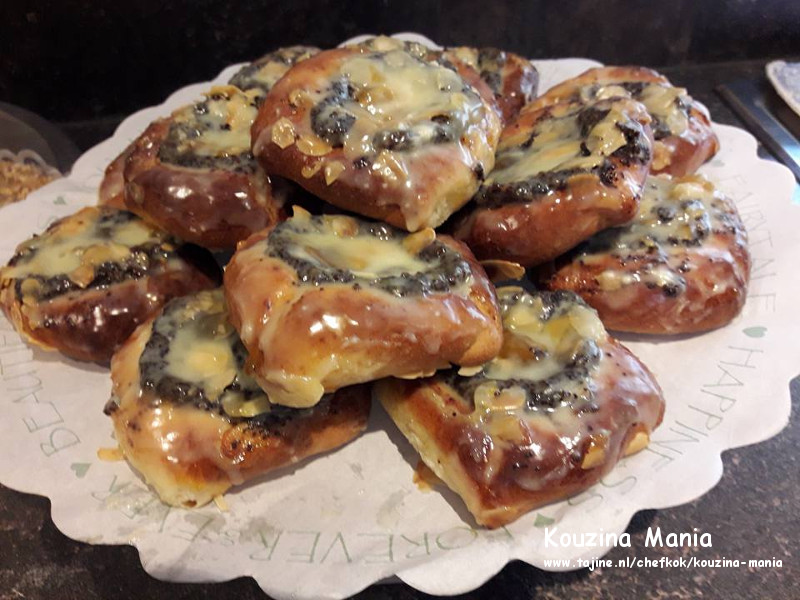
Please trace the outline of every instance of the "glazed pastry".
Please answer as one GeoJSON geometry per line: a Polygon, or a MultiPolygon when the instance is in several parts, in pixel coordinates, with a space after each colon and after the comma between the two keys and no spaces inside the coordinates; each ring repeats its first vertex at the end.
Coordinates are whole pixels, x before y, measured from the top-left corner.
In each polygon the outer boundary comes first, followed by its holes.
{"type": "Polygon", "coordinates": [[[108,363],[113,353],[138,326],[153,315],[170,299],[214,286],[219,279],[218,269],[210,254],[198,248],[182,247],[166,234],[151,227],[131,213],[108,207],[89,207],[56,222],[43,233],[20,244],[8,265],[0,270],[0,302],[4,311],[19,333],[29,341],[45,349],[58,350],[74,359],[108,363]]]}
{"type": "Polygon", "coordinates": [[[626,67],[612,66],[591,69],[550,89],[533,103],[533,107],[538,108],[562,102],[593,102],[599,99],[614,97],[630,97],[644,104],[652,118],[652,127],[655,141],[653,149],[654,155],[651,172],[680,176],[693,173],[705,162],[715,155],[719,147],[719,141],[711,126],[709,113],[705,106],[690,97],[685,89],[672,86],[668,79],[653,70],[641,67],[626,67]]]}
{"type": "MultiPolygon", "coordinates": [[[[331,204],[412,231],[438,226],[473,195],[482,179],[492,168],[501,122],[491,99],[487,100],[452,69],[417,57],[402,49],[375,51],[362,46],[324,51],[294,66],[272,89],[261,108],[252,130],[253,152],[267,172],[288,177],[331,204]]],[[[492,95],[481,81],[482,88],[488,97],[492,95]]]]}
{"type": "Polygon", "coordinates": [[[547,261],[563,253],[602,229],[628,222],[634,217],[651,160],[651,143],[650,118],[641,104],[629,99],[610,99],[588,104],[559,104],[537,110],[524,109],[519,118],[503,132],[498,150],[495,170],[489,174],[476,195],[474,204],[456,227],[456,237],[466,242],[480,259],[502,259],[517,262],[527,267],[547,261]]]}
{"type": "Polygon", "coordinates": [[[264,473],[345,444],[365,429],[371,403],[368,387],[349,387],[324,398],[313,409],[295,409],[274,405],[245,370],[246,353],[228,319],[221,289],[181,298],[169,303],[157,317],[138,328],[112,360],[113,397],[105,409],[114,422],[116,437],[125,457],[168,505],[190,507],[203,505],[233,486],[264,473]]]}
{"type": "Polygon", "coordinates": [[[250,151],[250,127],[257,112],[257,101],[262,93],[258,88],[244,93],[233,86],[213,87],[206,99],[176,110],[170,117],[153,122],[138,139],[125,163],[124,176],[126,184],[124,198],[127,208],[157,226],[184,240],[212,249],[233,248],[237,242],[279,220],[280,205],[273,196],[269,179],[258,167],[250,151]]]}
{"type": "Polygon", "coordinates": [[[697,332],[718,327],[730,322],[741,310],[746,298],[750,264],[746,232],[733,203],[703,177],[693,175],[671,180],[670,176],[651,176],[647,181],[639,214],[631,225],[602,232],[577,248],[572,254],[559,260],[555,271],[543,280],[548,288],[574,290],[597,310],[606,326],[611,329],[634,332],[663,334],[697,332]]]}
{"type": "Polygon", "coordinates": [[[538,82],[538,72],[531,61],[513,53],[493,48],[454,47],[445,49],[442,54],[445,59],[460,60],[476,70],[492,91],[505,124],[512,122],[526,104],[536,97],[538,82]]]}
{"type": "Polygon", "coordinates": [[[318,48],[298,45],[279,49],[269,53],[242,68],[230,78],[229,84],[237,87],[243,91],[258,90],[257,101],[259,105],[274,85],[293,65],[314,55],[320,51],[318,48]]]}
{"type": "Polygon", "coordinates": [[[238,248],[225,271],[225,291],[233,323],[249,353],[257,381],[275,403],[296,407],[313,406],[325,393],[350,385],[387,376],[416,377],[453,365],[478,365],[495,356],[501,344],[501,331],[494,291],[482,269],[465,246],[445,236],[437,237],[431,229],[409,235],[384,224],[371,223],[344,216],[313,216],[297,211],[294,217],[248,239],[238,248]]]}
{"type": "Polygon", "coordinates": [[[538,82],[538,72],[530,61],[518,55],[493,48],[454,47],[436,50],[422,44],[385,36],[377,36],[347,47],[363,48],[370,51],[387,52],[400,49],[421,60],[435,63],[454,70],[486,100],[496,108],[504,123],[508,123],[515,118],[523,106],[535,98],[538,82]]]}
{"type": "Polygon", "coordinates": [[[479,524],[492,528],[508,524],[533,508],[579,493],[606,476],[621,457],[644,448],[663,417],[664,403],[660,388],[647,368],[623,346],[608,336],[595,312],[571,292],[525,292],[518,288],[498,288],[505,338],[500,355],[474,374],[454,369],[415,381],[389,379],[376,383],[375,394],[428,467],[462,498],[479,524]]]}

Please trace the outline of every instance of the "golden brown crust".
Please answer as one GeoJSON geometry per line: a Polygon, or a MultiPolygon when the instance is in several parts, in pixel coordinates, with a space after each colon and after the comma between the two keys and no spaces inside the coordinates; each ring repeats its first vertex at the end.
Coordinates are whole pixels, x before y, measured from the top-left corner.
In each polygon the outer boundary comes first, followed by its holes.
{"type": "MultiPolygon", "coordinates": [[[[679,100],[685,107],[687,118],[685,129],[679,132],[657,131],[654,147],[654,159],[651,172],[681,176],[693,173],[703,164],[717,153],[719,146],[719,142],[711,127],[710,117],[706,108],[686,94],[685,89],[679,100]]],[[[550,106],[556,103],[574,101],[581,98],[581,88],[640,82],[669,88],[673,87],[667,78],[652,69],[634,66],[609,66],[590,69],[578,76],[555,86],[531,103],[531,107],[535,109],[550,106]]],[[[630,96],[647,104],[647,100],[634,92],[630,96]]],[[[660,106],[657,100],[652,106],[660,106]]],[[[653,114],[654,118],[658,119],[658,114],[653,114]]]]}
{"type": "Polygon", "coordinates": [[[582,435],[573,447],[553,431],[523,426],[524,440],[514,445],[502,444],[468,418],[475,405],[438,377],[416,381],[384,380],[376,386],[376,394],[392,418],[419,452],[426,463],[448,486],[461,496],[480,525],[495,528],[508,524],[534,508],[577,494],[597,482],[615,466],[636,434],[648,434],[661,422],[664,406],[660,389],[647,368],[624,347],[610,339],[601,344],[605,362],[595,382],[597,410],[589,415],[594,431],[607,431],[602,461],[588,468],[584,462],[592,447],[592,435],[582,435]]]}
{"type": "Polygon", "coordinates": [[[501,329],[494,290],[483,270],[465,246],[445,236],[436,238],[444,245],[459,252],[468,263],[472,276],[469,288],[401,297],[367,285],[333,284],[303,285],[295,269],[281,259],[268,256],[261,242],[269,237],[270,229],[255,235],[240,245],[225,271],[225,290],[233,324],[240,333],[254,366],[256,378],[275,403],[301,402],[304,397],[310,405],[325,392],[386,376],[418,376],[452,364],[477,365],[493,357],[501,345],[501,329]]]}
{"type": "Polygon", "coordinates": [[[98,193],[98,204],[108,206],[122,210],[127,210],[124,198],[124,191],[125,187],[124,174],[125,165],[128,157],[136,146],[134,141],[122,151],[107,167],[100,185],[98,193]]]}
{"type": "Polygon", "coordinates": [[[164,502],[177,506],[190,507],[204,505],[231,487],[273,470],[343,445],[358,435],[366,426],[371,401],[368,387],[358,386],[341,390],[311,411],[300,411],[297,417],[259,423],[257,419],[227,419],[212,411],[160,401],[151,391],[143,389],[140,382],[139,359],[153,329],[151,320],[140,327],[112,359],[113,394],[119,399],[119,405],[111,405],[109,412],[114,424],[117,440],[126,458],[154,488],[164,502]]]}
{"type": "MultiPolygon", "coordinates": [[[[696,333],[725,325],[738,315],[746,300],[750,263],[746,232],[733,202],[716,191],[712,184],[696,176],[687,176],[666,185],[696,184],[710,195],[704,212],[711,215],[707,237],[696,243],[671,242],[657,239],[660,249],[649,252],[620,250],[593,250],[591,245],[557,260],[555,266],[542,269],[540,275],[542,285],[549,289],[573,290],[597,311],[607,328],[621,331],[656,334],[696,333]]],[[[657,219],[642,216],[641,220],[646,232],[653,238],[657,219]]],[[[703,197],[696,191],[691,196],[703,197]]],[[[613,237],[612,231],[602,236],[613,237]]],[[[670,203],[678,208],[679,201],[670,203]]]]}
{"type": "MultiPolygon", "coordinates": [[[[362,55],[367,50],[356,48],[343,48],[322,52],[296,65],[276,84],[267,97],[252,128],[253,150],[266,171],[292,179],[321,198],[339,207],[413,231],[429,226],[436,227],[468,200],[477,188],[480,175],[492,168],[500,123],[495,108],[485,101],[472,100],[481,113],[469,127],[460,140],[443,143],[427,143],[413,151],[397,151],[385,149],[367,156],[352,149],[348,143],[332,145],[317,136],[312,125],[312,113],[325,99],[315,97],[331,87],[333,79],[348,59],[362,55]]],[[[491,98],[491,93],[472,70],[467,67],[468,75],[483,94],[491,98]]],[[[414,107],[409,107],[407,114],[414,115],[414,107]]]]}
{"type": "Polygon", "coordinates": [[[159,158],[159,149],[169,132],[170,122],[169,118],[153,122],[136,141],[124,167],[125,188],[124,201],[127,208],[162,229],[181,239],[212,249],[234,248],[237,243],[257,231],[277,221],[279,217],[279,208],[273,200],[269,178],[260,169],[253,173],[219,169],[188,168],[162,162],[159,158]]]}
{"type": "MultiPolygon", "coordinates": [[[[590,170],[554,171],[556,182],[548,181],[554,176],[549,172],[528,172],[520,179],[497,183],[493,181],[495,174],[491,174],[476,197],[477,205],[456,225],[455,236],[466,242],[479,259],[501,259],[517,262],[527,267],[543,263],[565,252],[598,231],[630,221],[636,213],[640,194],[650,163],[651,132],[648,126],[649,119],[639,103],[624,100],[612,102],[631,119],[641,125],[642,133],[638,142],[642,148],[642,159],[613,154],[605,157],[604,164],[590,170]],[[545,182],[540,190],[539,178],[545,182]]],[[[578,110],[561,105],[534,110],[525,109],[517,120],[503,132],[498,152],[498,165],[504,150],[515,151],[520,141],[529,139],[536,128],[552,119],[560,119],[578,110]]],[[[606,109],[611,103],[595,103],[606,109]]]]}

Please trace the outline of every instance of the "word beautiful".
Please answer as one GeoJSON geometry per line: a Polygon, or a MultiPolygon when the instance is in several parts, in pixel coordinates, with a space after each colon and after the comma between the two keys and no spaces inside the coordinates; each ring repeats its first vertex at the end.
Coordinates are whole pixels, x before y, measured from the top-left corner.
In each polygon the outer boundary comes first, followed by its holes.
{"type": "MultiPolygon", "coordinates": [[[[558,534],[558,527],[551,528],[547,527],[545,531],[545,548],[572,547],[609,547],[614,546],[631,547],[630,533],[625,532],[621,534],[600,532],[563,533],[558,534]]],[[[699,534],[695,528],[692,532],[673,533],[663,534],[660,527],[654,528],[648,527],[645,540],[645,547],[666,547],[670,548],[701,547],[713,547],[710,533],[699,534]]]]}

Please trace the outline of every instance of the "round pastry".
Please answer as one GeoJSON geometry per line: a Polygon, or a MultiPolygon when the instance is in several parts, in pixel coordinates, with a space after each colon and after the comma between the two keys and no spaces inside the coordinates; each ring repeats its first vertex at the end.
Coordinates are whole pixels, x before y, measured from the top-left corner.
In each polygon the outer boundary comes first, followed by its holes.
{"type": "Polygon", "coordinates": [[[295,409],[274,405],[245,370],[246,353],[228,319],[221,288],[174,300],[156,317],[140,327],[112,359],[113,396],[106,408],[114,423],[116,438],[126,458],[168,505],[191,507],[205,504],[231,487],[271,470],[346,444],[365,428],[370,408],[370,390],[363,386],[347,388],[325,397],[312,409],[295,409]]]}
{"type": "Polygon", "coordinates": [[[417,377],[454,364],[478,365],[493,357],[501,345],[502,337],[494,291],[482,268],[464,245],[444,236],[437,238],[432,228],[410,235],[383,224],[369,223],[345,216],[313,216],[297,211],[294,217],[241,243],[225,271],[225,291],[233,322],[250,354],[255,377],[273,402],[298,407],[314,405],[325,392],[386,376],[417,377]]]}
{"type": "Polygon", "coordinates": [[[623,346],[608,336],[595,312],[571,292],[525,292],[520,288],[498,288],[505,338],[500,355],[474,374],[453,369],[426,379],[411,381],[388,379],[376,383],[375,394],[428,467],[462,498],[478,523],[491,528],[505,525],[538,506],[579,493],[604,477],[623,456],[643,449],[663,417],[664,403],[660,388],[647,368],[623,346]]]}
{"type": "Polygon", "coordinates": [[[647,181],[639,215],[629,226],[603,231],[557,262],[555,270],[542,280],[548,288],[574,290],[597,310],[608,328],[623,331],[664,334],[697,332],[718,327],[730,322],[740,311],[745,302],[750,266],[746,232],[733,203],[703,177],[693,176],[672,179],[668,176],[650,176],[647,181]]]}
{"type": "Polygon", "coordinates": [[[104,207],[89,207],[56,222],[43,233],[20,244],[8,265],[0,269],[0,305],[19,333],[29,341],[45,349],[58,350],[73,358],[91,361],[106,362],[137,326],[152,316],[171,298],[214,286],[219,279],[218,269],[210,254],[199,248],[180,247],[166,234],[152,228],[130,212],[104,207]]]}
{"type": "Polygon", "coordinates": [[[628,222],[634,217],[651,160],[651,142],[650,119],[642,104],[629,99],[610,99],[588,104],[559,104],[537,110],[524,109],[517,120],[502,133],[495,169],[487,177],[475,197],[475,204],[456,226],[455,236],[466,242],[479,258],[509,260],[528,266],[539,264],[563,253],[602,229],[628,222]]]}
{"type": "Polygon", "coordinates": [[[257,100],[261,93],[259,89],[243,92],[232,86],[214,87],[204,100],[176,110],[170,117],[153,122],[136,141],[124,167],[125,191],[124,198],[127,208],[159,227],[184,240],[212,249],[234,248],[237,242],[278,220],[280,207],[272,194],[269,178],[257,165],[250,151],[250,127],[257,112],[257,100]]]}
{"type": "Polygon", "coordinates": [[[715,155],[719,148],[719,141],[712,129],[708,111],[704,105],[690,97],[684,88],[674,87],[669,80],[655,71],[642,67],[628,67],[612,66],[591,69],[552,88],[534,101],[533,108],[539,108],[562,102],[593,102],[599,99],[614,97],[630,97],[644,104],[652,118],[652,127],[654,138],[652,172],[680,176],[693,173],[705,162],[715,155]]]}
{"type": "Polygon", "coordinates": [[[512,122],[526,104],[536,97],[538,82],[538,72],[531,61],[513,53],[491,48],[454,47],[445,49],[441,55],[447,60],[458,60],[465,63],[478,72],[482,80],[488,85],[492,92],[505,124],[512,122]]]}
{"type": "Polygon", "coordinates": [[[272,89],[261,108],[252,129],[253,151],[267,172],[288,177],[333,205],[413,231],[439,225],[474,194],[485,174],[492,169],[501,122],[492,101],[486,99],[453,70],[400,49],[378,52],[362,46],[324,51],[294,66],[272,89]]]}
{"type": "Polygon", "coordinates": [[[318,53],[320,49],[314,47],[298,45],[279,49],[269,53],[245,66],[234,74],[229,81],[230,84],[244,91],[257,90],[257,101],[259,105],[274,85],[293,65],[318,53]]]}

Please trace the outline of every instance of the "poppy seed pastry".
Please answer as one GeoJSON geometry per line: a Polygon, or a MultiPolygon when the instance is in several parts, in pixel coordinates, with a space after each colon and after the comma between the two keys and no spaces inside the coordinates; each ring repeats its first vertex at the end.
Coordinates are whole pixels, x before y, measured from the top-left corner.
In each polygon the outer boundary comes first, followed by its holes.
{"type": "Polygon", "coordinates": [[[492,170],[501,121],[485,84],[480,83],[489,101],[454,70],[401,49],[378,51],[361,46],[324,51],[297,64],[274,86],[261,107],[252,130],[253,152],[266,172],[290,178],[324,200],[339,207],[412,231],[437,226],[470,199],[487,172],[492,170]]]}
{"type": "Polygon", "coordinates": [[[530,60],[516,54],[493,48],[454,47],[445,49],[441,55],[446,59],[462,61],[474,69],[491,90],[503,119],[504,124],[510,124],[525,105],[532,101],[536,96],[538,84],[538,72],[530,60]]]}
{"type": "Polygon", "coordinates": [[[0,269],[0,305],[19,333],[29,341],[46,349],[54,349],[79,360],[106,362],[137,326],[152,316],[170,299],[217,285],[219,270],[211,255],[202,249],[182,246],[167,234],[153,228],[131,213],[108,207],[88,207],[51,225],[43,234],[35,236],[19,245],[8,265],[0,269]]]}
{"type": "Polygon", "coordinates": [[[273,402],[297,407],[312,406],[327,392],[386,376],[418,377],[452,365],[479,365],[497,354],[502,338],[494,290],[485,273],[465,246],[430,229],[411,235],[384,224],[367,222],[344,216],[312,216],[296,209],[292,218],[255,235],[239,246],[225,271],[224,285],[233,323],[249,353],[254,376],[273,402]]]}
{"type": "Polygon", "coordinates": [[[564,102],[592,103],[600,99],[615,97],[629,97],[642,103],[651,116],[654,139],[652,173],[662,173],[678,176],[694,173],[700,166],[716,154],[719,148],[719,141],[711,126],[710,116],[706,107],[689,96],[685,89],[673,86],[668,79],[653,70],[642,67],[624,66],[609,66],[590,69],[578,76],[553,87],[531,104],[534,109],[564,102]]]}
{"type": "Polygon", "coordinates": [[[371,402],[368,386],[355,386],[325,397],[312,409],[296,409],[273,405],[246,371],[246,353],[228,319],[221,288],[174,300],[158,315],[138,329],[112,359],[113,395],[105,410],[114,423],[116,437],[125,457],[167,505],[187,507],[202,506],[234,486],[267,472],[343,445],[354,438],[366,427],[371,402]]]}
{"type": "Polygon", "coordinates": [[[729,323],[741,310],[746,300],[750,263],[746,232],[732,201],[726,197],[708,180],[696,175],[677,178],[662,175],[648,177],[638,216],[631,224],[601,232],[558,261],[552,272],[542,269],[542,284],[549,288],[573,290],[595,308],[608,328],[623,331],[660,334],[689,333],[712,329],[729,323]]]}
{"type": "Polygon", "coordinates": [[[428,467],[462,498],[479,524],[492,528],[508,524],[534,508],[579,493],[604,477],[623,456],[643,449],[663,417],[664,403],[660,388],[647,368],[623,346],[608,336],[595,312],[570,292],[525,292],[520,288],[498,288],[505,338],[500,355],[476,372],[454,369],[411,382],[388,378],[375,384],[375,395],[428,467]]]}
{"type": "Polygon", "coordinates": [[[124,167],[124,201],[127,209],[181,239],[212,249],[229,249],[254,232],[270,225],[280,218],[280,202],[273,195],[269,177],[259,168],[250,151],[250,127],[257,113],[258,99],[263,95],[259,89],[244,92],[233,86],[219,86],[212,89],[205,99],[174,111],[170,117],[153,122],[134,143],[124,167]]]}
{"type": "Polygon", "coordinates": [[[650,118],[641,104],[629,99],[608,99],[589,104],[558,104],[535,110],[524,109],[516,121],[504,130],[498,148],[495,168],[486,178],[474,199],[456,225],[455,237],[466,242],[479,259],[502,259],[517,262],[527,267],[542,263],[563,253],[602,229],[628,222],[634,217],[652,156],[650,118]]]}
{"type": "Polygon", "coordinates": [[[281,48],[267,54],[243,67],[229,79],[229,83],[243,91],[258,90],[257,103],[259,104],[280,78],[294,65],[318,53],[320,49],[314,47],[298,45],[289,47],[281,48]]]}

